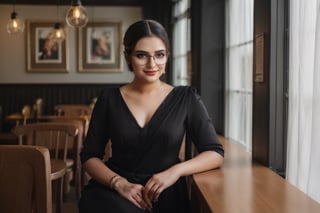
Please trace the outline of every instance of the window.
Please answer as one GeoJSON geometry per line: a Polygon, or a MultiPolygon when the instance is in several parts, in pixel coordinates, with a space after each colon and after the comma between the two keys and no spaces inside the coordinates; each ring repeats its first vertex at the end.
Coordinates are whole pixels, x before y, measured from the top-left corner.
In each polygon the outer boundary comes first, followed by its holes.
{"type": "Polygon", "coordinates": [[[172,68],[172,82],[174,86],[183,85],[190,85],[191,80],[190,75],[191,77],[191,66],[190,59],[191,61],[190,50],[191,45],[190,34],[191,36],[190,29],[190,18],[189,16],[190,0],[181,0],[174,4],[173,9],[173,16],[174,20],[173,29],[173,44],[172,51],[171,55],[173,63],[172,68]]]}
{"type": "Polygon", "coordinates": [[[236,0],[227,0],[226,4],[226,80],[225,97],[226,103],[225,126],[225,133],[226,137],[243,145],[247,151],[251,151],[252,135],[252,89],[253,85],[252,81],[253,59],[253,0],[244,0],[240,1],[236,0]]]}

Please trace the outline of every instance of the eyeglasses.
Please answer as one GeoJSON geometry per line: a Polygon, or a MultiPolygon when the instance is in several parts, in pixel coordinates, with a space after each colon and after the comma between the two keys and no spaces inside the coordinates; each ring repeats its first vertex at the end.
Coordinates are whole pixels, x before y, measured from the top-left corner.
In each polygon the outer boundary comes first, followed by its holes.
{"type": "Polygon", "coordinates": [[[145,52],[137,52],[133,55],[134,57],[135,62],[139,65],[145,65],[150,62],[151,58],[152,58],[155,63],[155,64],[160,65],[164,65],[167,61],[167,53],[163,51],[156,53],[152,56],[145,52]]]}

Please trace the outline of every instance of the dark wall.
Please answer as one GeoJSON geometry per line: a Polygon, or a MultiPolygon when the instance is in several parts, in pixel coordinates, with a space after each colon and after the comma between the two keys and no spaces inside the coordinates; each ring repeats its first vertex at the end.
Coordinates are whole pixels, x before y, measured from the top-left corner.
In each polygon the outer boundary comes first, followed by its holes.
{"type": "MultiPolygon", "coordinates": [[[[172,45],[172,10],[173,4],[174,4],[172,0],[142,0],[141,7],[142,5],[143,17],[145,19],[152,19],[157,21],[163,25],[167,32],[172,45]]],[[[172,67],[172,60],[169,59],[167,63],[166,70],[167,74],[162,76],[162,80],[169,83],[173,81],[171,79],[172,67]]]]}
{"type": "Polygon", "coordinates": [[[224,50],[225,44],[225,0],[195,0],[191,2],[191,24],[192,32],[191,36],[192,42],[192,85],[198,89],[212,119],[216,129],[219,134],[224,134],[224,108],[225,106],[224,101],[225,75],[224,77],[225,69],[225,54],[224,50]]]}
{"type": "MultiPolygon", "coordinates": [[[[270,85],[269,71],[270,57],[269,59],[270,49],[270,0],[255,0],[254,5],[254,36],[256,36],[263,33],[264,35],[264,57],[262,61],[264,66],[263,69],[263,81],[256,81],[256,71],[255,63],[257,59],[254,54],[253,87],[253,121],[252,150],[253,160],[257,161],[267,166],[268,166],[269,156],[269,110],[270,110],[269,106],[270,102],[269,95],[269,83],[270,85]]],[[[255,55],[255,48],[254,53],[255,55]]]]}
{"type": "Polygon", "coordinates": [[[153,1],[147,0],[142,0],[141,6],[142,4],[143,18],[146,19],[153,19],[161,23],[166,29],[169,35],[171,35],[171,24],[172,10],[172,6],[173,4],[171,0],[151,0],[153,1]]]}
{"type": "Polygon", "coordinates": [[[117,84],[50,84],[0,84],[0,106],[2,109],[2,117],[1,121],[2,127],[2,131],[9,131],[13,124],[5,119],[6,116],[15,113],[21,113],[21,110],[24,105],[29,105],[32,107],[38,97],[43,99],[43,114],[50,115],[54,114],[54,106],[58,104],[90,104],[92,98],[97,97],[102,89],[106,87],[120,86],[117,84]]]}

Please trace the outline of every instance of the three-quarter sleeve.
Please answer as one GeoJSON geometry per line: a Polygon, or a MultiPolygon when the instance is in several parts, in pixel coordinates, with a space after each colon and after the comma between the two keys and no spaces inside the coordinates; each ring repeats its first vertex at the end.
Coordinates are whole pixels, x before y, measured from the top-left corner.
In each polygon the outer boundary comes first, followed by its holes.
{"type": "Polygon", "coordinates": [[[209,150],[214,151],[218,153],[224,157],[224,150],[221,143],[219,141],[214,127],[211,119],[204,104],[199,95],[194,88],[188,87],[188,107],[187,128],[188,134],[190,138],[197,148],[198,152],[208,151],[209,150]]]}
{"type": "Polygon", "coordinates": [[[97,101],[93,110],[91,118],[87,135],[82,149],[80,155],[82,164],[90,158],[95,157],[102,159],[105,153],[104,154],[106,144],[109,138],[109,132],[110,130],[108,120],[108,111],[109,93],[109,89],[105,89],[99,94],[97,101]]]}

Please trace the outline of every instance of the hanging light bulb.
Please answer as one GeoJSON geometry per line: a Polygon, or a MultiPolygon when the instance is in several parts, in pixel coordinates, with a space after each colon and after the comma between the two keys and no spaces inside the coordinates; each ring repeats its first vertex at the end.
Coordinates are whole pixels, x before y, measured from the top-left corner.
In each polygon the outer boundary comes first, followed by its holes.
{"type": "Polygon", "coordinates": [[[13,12],[11,14],[11,19],[8,21],[7,26],[7,32],[10,34],[15,34],[22,33],[24,31],[25,25],[23,21],[17,18],[17,14],[14,9],[13,12]]]}
{"type": "Polygon", "coordinates": [[[65,38],[65,34],[63,25],[61,24],[59,20],[60,15],[59,10],[60,1],[58,0],[57,3],[57,13],[58,23],[57,21],[54,25],[52,35],[53,33],[53,39],[58,42],[60,42],[64,40],[65,38]]]}
{"type": "Polygon", "coordinates": [[[70,8],[68,9],[66,17],[66,21],[69,26],[74,27],[83,27],[87,24],[88,20],[88,15],[86,9],[81,5],[81,1],[79,0],[73,0],[70,8]]]}
{"type": "Polygon", "coordinates": [[[57,22],[58,23],[55,23],[53,31],[54,39],[59,42],[63,41],[65,38],[65,34],[64,29],[61,23],[57,22]]]}

